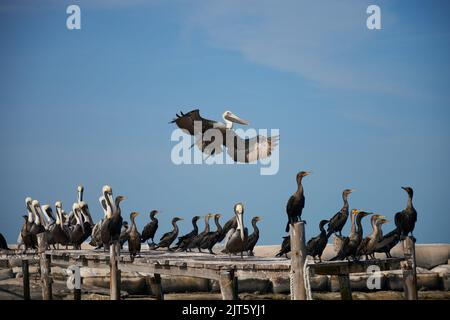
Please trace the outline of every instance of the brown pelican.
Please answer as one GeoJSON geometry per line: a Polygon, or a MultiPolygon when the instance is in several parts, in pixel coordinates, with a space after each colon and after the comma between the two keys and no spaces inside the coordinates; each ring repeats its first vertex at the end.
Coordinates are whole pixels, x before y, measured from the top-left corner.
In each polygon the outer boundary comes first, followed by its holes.
{"type": "Polygon", "coordinates": [[[302,213],[305,203],[304,188],[303,190],[302,181],[303,177],[305,177],[311,174],[310,172],[302,171],[297,174],[296,178],[297,184],[297,190],[289,199],[286,207],[286,211],[288,216],[288,222],[285,231],[289,233],[289,225],[293,223],[298,221],[302,221],[301,218],[302,213]]]}
{"type": "Polygon", "coordinates": [[[31,231],[32,234],[36,235],[40,233],[45,232],[45,221],[42,216],[42,212],[40,210],[40,205],[39,201],[35,200],[32,201],[31,210],[33,211],[34,217],[35,219],[30,231],[31,231]]]}
{"type": "Polygon", "coordinates": [[[203,238],[199,245],[200,249],[208,249],[209,254],[215,254],[212,250],[212,249],[217,242],[220,235],[222,231],[222,228],[219,222],[219,220],[221,216],[221,214],[215,214],[214,216],[214,220],[216,227],[216,231],[212,232],[211,231],[206,234],[203,238]]]}
{"type": "MultiPolygon", "coordinates": [[[[101,227],[101,235],[103,246],[105,250],[109,250],[109,245],[115,241],[119,241],[121,230],[122,224],[122,220],[120,206],[120,202],[126,199],[126,197],[120,195],[116,197],[115,201],[112,201],[112,188],[109,186],[103,186],[103,198],[106,204],[106,208],[107,216],[103,221],[101,227]]],[[[102,199],[102,206],[104,204],[102,199]]]]}
{"type": "Polygon", "coordinates": [[[230,235],[226,244],[225,245],[225,249],[221,252],[228,253],[231,257],[231,254],[241,253],[241,258],[243,257],[243,253],[248,236],[244,229],[243,219],[244,209],[244,205],[241,203],[237,203],[234,207],[234,211],[237,218],[237,225],[238,223],[237,229],[230,229],[230,235]]]}
{"type": "Polygon", "coordinates": [[[176,217],[172,219],[172,222],[173,230],[164,234],[161,238],[160,241],[153,249],[162,248],[166,247],[169,251],[173,251],[170,247],[170,246],[176,239],[178,235],[179,231],[179,229],[177,225],[177,221],[183,220],[182,218],[176,217]]]}
{"type": "Polygon", "coordinates": [[[84,228],[83,242],[87,240],[92,234],[92,230],[94,226],[94,225],[89,209],[87,202],[81,201],[79,203],[80,210],[80,214],[84,228]]]}
{"type": "Polygon", "coordinates": [[[415,224],[417,220],[417,213],[414,207],[412,202],[413,198],[413,189],[410,187],[401,187],[406,191],[408,195],[408,199],[407,206],[404,210],[395,214],[395,224],[400,233],[400,238],[402,239],[408,236],[410,232],[413,238],[413,231],[415,227],[415,224]]]}
{"type": "MultiPolygon", "coordinates": [[[[194,216],[192,219],[193,230],[187,234],[184,235],[178,238],[178,242],[176,244],[174,248],[175,249],[179,251],[186,251],[188,247],[188,246],[198,234],[198,230],[197,221],[202,217],[198,216],[194,216]]],[[[191,249],[188,250],[191,251],[191,249]]]]}
{"type": "Polygon", "coordinates": [[[21,239],[25,247],[25,249],[35,249],[37,244],[37,239],[35,235],[31,233],[32,226],[34,225],[34,214],[32,208],[31,210],[32,204],[32,200],[29,196],[25,200],[28,216],[23,216],[24,220],[24,222],[21,231],[21,239]]]}
{"type": "Polygon", "coordinates": [[[221,145],[226,147],[227,153],[234,161],[239,162],[248,163],[269,157],[272,153],[273,149],[278,145],[279,136],[267,137],[259,135],[252,138],[243,139],[233,131],[233,123],[248,125],[249,123],[229,111],[225,111],[222,116],[225,123],[206,119],[201,117],[198,108],[185,114],[181,111],[181,116],[176,114],[177,117],[170,122],[176,123],[178,127],[188,134],[196,137],[196,144],[202,152],[208,155],[216,155],[222,153],[222,147],[218,145],[209,146],[215,142],[213,135],[211,142],[203,140],[203,135],[210,129],[216,129],[220,134],[222,142],[221,145]],[[196,128],[196,122],[199,124],[196,128]]]}
{"type": "Polygon", "coordinates": [[[369,260],[369,256],[373,256],[371,257],[374,258],[373,254],[377,243],[378,243],[380,239],[379,232],[380,234],[380,229],[378,225],[377,224],[379,220],[384,218],[384,216],[376,214],[375,214],[371,216],[371,219],[372,233],[368,236],[362,240],[357,250],[356,255],[359,257],[365,254],[366,260],[369,260]]]}
{"type": "Polygon", "coordinates": [[[83,241],[85,230],[80,211],[80,206],[78,203],[74,203],[73,206],[73,212],[76,220],[76,224],[70,229],[70,244],[74,246],[75,249],[81,249],[81,245],[83,241]]]}
{"type": "Polygon", "coordinates": [[[249,235],[245,246],[245,251],[247,251],[250,256],[253,256],[254,254],[253,250],[256,244],[259,239],[259,229],[256,224],[259,221],[263,219],[257,216],[253,218],[251,222],[254,230],[252,234],[249,235]]]}
{"type": "Polygon", "coordinates": [[[189,249],[197,248],[199,252],[202,252],[200,246],[200,245],[204,238],[210,231],[209,219],[214,216],[213,215],[212,213],[209,213],[204,217],[205,221],[205,225],[204,230],[195,237],[192,240],[187,246],[187,250],[188,248],[190,252],[191,250],[189,249]]]}
{"type": "Polygon", "coordinates": [[[286,258],[288,258],[287,254],[291,251],[290,240],[290,236],[284,236],[283,239],[280,250],[276,255],[276,257],[280,257],[284,255],[285,255],[286,258]]]}
{"type": "Polygon", "coordinates": [[[325,231],[324,226],[330,221],[326,220],[322,220],[319,224],[320,234],[317,236],[310,239],[307,243],[306,247],[306,251],[307,255],[309,255],[313,257],[315,263],[316,259],[316,255],[321,263],[321,257],[323,252],[327,244],[328,240],[327,232],[325,231]]]}
{"type": "Polygon", "coordinates": [[[70,240],[68,231],[65,227],[63,221],[62,203],[58,200],[55,204],[56,212],[56,220],[55,225],[51,232],[52,232],[52,237],[55,244],[60,245],[66,246],[68,245],[70,240]]]}
{"type": "Polygon", "coordinates": [[[335,214],[330,220],[328,226],[327,233],[327,237],[328,237],[333,233],[339,233],[339,236],[343,236],[341,232],[348,218],[349,212],[349,208],[348,197],[351,193],[355,191],[354,189],[345,189],[342,194],[343,202],[344,202],[343,206],[340,211],[335,214]]]}
{"type": "Polygon", "coordinates": [[[143,242],[147,241],[151,239],[153,245],[154,243],[154,237],[156,232],[158,228],[158,220],[155,216],[160,213],[156,210],[152,210],[150,213],[150,218],[151,220],[144,228],[141,235],[141,242],[143,242]]]}
{"type": "Polygon", "coordinates": [[[47,220],[46,230],[47,234],[47,244],[49,245],[53,245],[53,248],[56,249],[55,245],[56,243],[53,237],[53,229],[55,228],[56,224],[55,225],[56,220],[54,217],[52,209],[51,209],[50,205],[47,204],[42,206],[42,209],[45,216],[47,220]]]}
{"type": "Polygon", "coordinates": [[[141,237],[137,229],[135,221],[135,217],[139,215],[139,213],[137,212],[132,212],[130,215],[131,227],[129,232],[128,247],[131,259],[134,260],[134,257],[140,252],[141,248],[141,237]]]}
{"type": "Polygon", "coordinates": [[[355,221],[356,227],[356,231],[351,233],[351,234],[343,240],[342,246],[340,250],[336,256],[329,261],[342,260],[346,258],[350,259],[351,256],[356,261],[356,256],[357,250],[362,240],[363,231],[361,223],[361,219],[372,213],[361,211],[355,209],[352,210],[352,214],[356,215],[355,221]]]}

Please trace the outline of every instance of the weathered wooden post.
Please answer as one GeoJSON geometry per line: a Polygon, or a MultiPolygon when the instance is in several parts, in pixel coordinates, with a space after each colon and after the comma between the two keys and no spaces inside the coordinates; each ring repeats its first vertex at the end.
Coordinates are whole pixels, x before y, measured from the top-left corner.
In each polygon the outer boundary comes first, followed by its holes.
{"type": "Polygon", "coordinates": [[[306,259],[305,232],[304,226],[304,222],[296,222],[290,225],[291,256],[291,268],[290,272],[291,290],[291,300],[305,300],[307,299],[305,286],[304,281],[304,266],[306,259]]]}
{"type": "Polygon", "coordinates": [[[164,296],[161,284],[161,278],[160,274],[154,274],[152,278],[152,276],[149,276],[146,278],[147,284],[150,287],[153,294],[156,298],[158,300],[164,300],[164,296]]]}
{"type": "Polygon", "coordinates": [[[411,237],[406,237],[402,242],[404,257],[405,260],[401,262],[401,267],[403,274],[405,300],[418,300],[417,285],[416,266],[415,249],[415,245],[411,237]]]}
{"type": "Polygon", "coordinates": [[[23,292],[24,300],[30,300],[30,291],[29,266],[29,262],[27,259],[23,259],[22,261],[22,265],[23,283],[23,292]]]}
{"type": "Polygon", "coordinates": [[[46,255],[47,243],[47,236],[45,232],[37,234],[38,247],[38,251],[40,259],[41,282],[42,288],[42,296],[43,300],[52,300],[52,290],[51,267],[51,257],[46,255]]]}
{"type": "Polygon", "coordinates": [[[223,300],[238,300],[238,296],[237,279],[235,279],[234,270],[232,269],[228,269],[230,270],[222,270],[220,274],[219,283],[223,300]]]}
{"type": "Polygon", "coordinates": [[[120,271],[118,267],[118,259],[119,257],[118,252],[120,252],[120,246],[118,250],[117,247],[119,244],[116,240],[110,247],[110,262],[109,260],[110,266],[110,299],[113,300],[120,300],[120,293],[121,275],[120,271]]]}
{"type": "Polygon", "coordinates": [[[339,272],[338,279],[341,297],[342,300],[352,300],[352,295],[350,278],[349,273],[348,266],[344,266],[346,267],[340,267],[339,272]]]}

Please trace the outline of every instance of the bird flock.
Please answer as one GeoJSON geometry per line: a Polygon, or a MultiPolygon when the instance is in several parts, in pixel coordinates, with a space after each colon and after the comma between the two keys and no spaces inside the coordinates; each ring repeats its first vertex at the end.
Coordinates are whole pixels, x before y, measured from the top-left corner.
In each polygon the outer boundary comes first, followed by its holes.
{"type": "Polygon", "coordinates": [[[205,250],[210,254],[215,254],[212,247],[225,239],[225,244],[222,253],[235,254],[247,252],[249,256],[253,254],[253,250],[259,238],[259,230],[256,224],[262,218],[256,217],[252,218],[253,233],[249,235],[248,230],[243,224],[244,204],[238,203],[234,206],[235,216],[225,223],[223,228],[220,223],[221,214],[208,213],[203,217],[195,215],[192,219],[193,230],[179,237],[179,229],[177,222],[184,219],[177,217],[172,218],[172,230],[163,234],[157,244],[154,240],[159,224],[157,217],[160,212],[154,209],[149,213],[150,220],[139,233],[136,223],[137,212],[130,212],[130,223],[123,220],[120,205],[122,201],[127,200],[125,196],[119,195],[114,198],[112,188],[106,184],[102,189],[102,194],[99,199],[104,215],[102,219],[94,224],[88,205],[83,199],[84,188],[79,185],[77,201],[73,203],[72,210],[67,214],[60,200],[55,203],[55,214],[50,205],[41,205],[39,201],[29,197],[25,199],[27,214],[23,216],[24,220],[18,239],[19,249],[32,250],[37,248],[37,234],[46,233],[48,247],[55,249],[66,248],[81,249],[81,244],[91,238],[89,244],[97,249],[109,250],[111,245],[118,243],[122,249],[127,242],[130,256],[134,259],[140,252],[142,243],[147,243],[149,249],[154,250],[164,248],[170,251],[184,252],[196,250],[201,253],[205,250]],[[199,232],[198,221],[203,218],[205,225],[203,231],[199,232]],[[214,218],[215,230],[211,228],[209,221],[214,218]]]}
{"type": "MultiPolygon", "coordinates": [[[[111,245],[118,243],[122,249],[127,242],[130,256],[134,259],[141,251],[141,244],[146,243],[149,250],[164,249],[173,252],[187,252],[207,250],[208,254],[216,254],[213,249],[220,241],[224,243],[221,253],[247,255],[251,256],[258,241],[260,232],[257,224],[262,218],[256,215],[251,221],[254,232],[250,234],[244,224],[244,203],[234,204],[234,216],[222,226],[220,222],[221,213],[209,213],[204,216],[193,216],[192,221],[192,230],[184,235],[179,236],[180,231],[177,222],[184,219],[175,216],[171,221],[172,229],[161,236],[157,243],[154,238],[159,227],[157,216],[161,213],[157,210],[152,210],[149,215],[149,220],[140,233],[136,224],[137,212],[131,212],[129,216],[131,222],[123,221],[120,205],[122,201],[127,200],[125,196],[119,195],[114,198],[112,188],[105,184],[99,201],[104,214],[102,219],[94,223],[88,205],[83,199],[84,188],[80,185],[77,189],[77,201],[73,203],[72,210],[67,214],[60,200],[54,204],[55,212],[49,204],[41,205],[39,201],[29,197],[25,199],[27,214],[23,215],[24,221],[18,238],[19,250],[32,250],[37,248],[37,234],[46,233],[47,245],[55,249],[66,248],[81,249],[81,245],[90,238],[89,244],[99,250],[109,251],[111,245]],[[200,219],[204,219],[204,228],[200,233],[198,223],[200,219]],[[211,228],[210,222],[212,218],[216,228],[211,228]]],[[[417,213],[412,202],[414,190],[410,187],[402,187],[408,196],[406,208],[394,215],[395,229],[383,235],[382,226],[388,222],[385,216],[357,209],[349,209],[349,196],[356,190],[346,189],[342,191],[343,207],[329,219],[321,220],[319,224],[320,233],[306,242],[306,254],[321,262],[321,258],[330,236],[334,234],[334,244],[337,255],[330,260],[346,260],[375,259],[375,253],[385,253],[387,259],[391,257],[390,250],[401,240],[410,234],[414,241],[413,232],[417,218],[417,213]],[[366,216],[370,216],[372,232],[364,237],[361,220],[366,216]],[[343,236],[342,231],[347,222],[350,215],[351,230],[348,236],[343,236]]],[[[302,180],[312,172],[302,171],[296,175],[297,189],[287,202],[286,209],[288,220],[285,231],[289,231],[291,224],[302,221],[302,213],[305,206],[305,198],[302,180]]],[[[284,236],[280,250],[276,256],[286,256],[291,251],[290,236],[284,236]]],[[[8,249],[6,241],[0,233],[0,249],[8,249]]]]}
{"type": "MultiPolygon", "coordinates": [[[[313,257],[315,262],[317,258],[321,263],[321,257],[331,235],[335,234],[334,244],[337,255],[331,259],[331,261],[342,260],[346,259],[356,261],[364,257],[366,259],[375,259],[375,253],[385,253],[387,259],[391,257],[390,250],[401,240],[410,234],[415,242],[415,240],[412,233],[414,229],[417,218],[417,213],[412,203],[413,195],[413,189],[410,187],[402,187],[408,195],[407,207],[394,215],[395,228],[383,236],[382,225],[389,222],[385,216],[369,212],[356,209],[352,209],[350,213],[348,198],[351,193],[356,190],[350,189],[345,189],[342,194],[343,202],[343,208],[328,220],[321,220],[319,224],[320,234],[310,239],[306,245],[306,254],[313,257]],[[363,228],[361,222],[362,218],[371,215],[371,221],[372,232],[363,238],[363,228]],[[351,223],[351,230],[349,236],[342,236],[342,230],[347,221],[350,214],[351,223]],[[325,225],[329,226],[325,231],[325,225]]],[[[308,176],[311,172],[301,171],[296,175],[297,185],[297,190],[289,199],[286,208],[288,219],[285,231],[288,232],[291,224],[298,221],[302,221],[301,217],[305,204],[305,199],[302,181],[304,177],[308,176]]],[[[281,249],[276,256],[286,256],[291,251],[290,240],[290,236],[285,236],[281,245],[281,249]]]]}

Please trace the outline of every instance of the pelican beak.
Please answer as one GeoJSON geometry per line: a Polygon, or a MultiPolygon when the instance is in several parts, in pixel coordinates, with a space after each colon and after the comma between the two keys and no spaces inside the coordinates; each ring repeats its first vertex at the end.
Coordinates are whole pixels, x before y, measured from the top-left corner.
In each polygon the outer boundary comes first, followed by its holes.
{"type": "Polygon", "coordinates": [[[239,213],[237,216],[238,227],[240,230],[241,239],[244,240],[244,233],[243,218],[242,214],[239,213]]]}
{"type": "Polygon", "coordinates": [[[248,125],[250,123],[247,121],[242,119],[234,114],[230,112],[230,114],[228,114],[224,117],[228,120],[232,122],[244,125],[248,125]]]}

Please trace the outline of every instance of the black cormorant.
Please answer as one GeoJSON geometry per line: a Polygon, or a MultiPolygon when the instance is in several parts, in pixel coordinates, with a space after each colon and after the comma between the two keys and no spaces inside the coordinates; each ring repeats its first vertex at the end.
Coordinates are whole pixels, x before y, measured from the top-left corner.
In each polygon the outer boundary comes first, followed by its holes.
{"type": "Polygon", "coordinates": [[[259,239],[259,229],[257,226],[257,222],[261,220],[262,220],[262,218],[258,216],[254,217],[253,216],[251,223],[253,227],[253,233],[249,235],[247,241],[245,245],[245,250],[243,251],[247,251],[250,256],[253,256],[254,254],[253,250],[255,246],[259,239]]]}
{"type": "Polygon", "coordinates": [[[342,260],[346,258],[349,259],[351,256],[355,261],[356,257],[357,250],[362,240],[363,231],[361,223],[361,219],[371,213],[354,209],[352,210],[352,214],[356,215],[355,221],[356,227],[356,231],[351,233],[348,237],[345,238],[340,249],[338,254],[333,258],[329,261],[342,260]]]}
{"type": "Polygon", "coordinates": [[[130,227],[128,243],[128,247],[131,259],[133,260],[136,255],[140,252],[141,248],[141,237],[137,229],[135,221],[135,217],[139,215],[140,214],[136,212],[132,212],[130,215],[131,227],[130,227]]]}
{"type": "Polygon", "coordinates": [[[289,199],[286,207],[286,211],[288,216],[288,222],[285,231],[289,233],[289,226],[290,224],[298,221],[302,221],[301,218],[302,213],[305,203],[304,190],[302,185],[302,181],[303,177],[307,176],[311,173],[309,172],[302,171],[297,174],[296,178],[297,182],[297,190],[289,199]]]}
{"type": "Polygon", "coordinates": [[[172,222],[173,230],[164,234],[161,238],[159,243],[153,248],[151,249],[164,248],[168,248],[169,252],[173,250],[169,247],[176,239],[178,235],[179,231],[179,229],[177,225],[177,221],[183,220],[182,218],[176,217],[172,219],[172,222]]]}
{"type": "Polygon", "coordinates": [[[220,235],[222,231],[222,228],[219,222],[219,220],[221,216],[221,214],[215,214],[214,216],[214,220],[216,227],[216,231],[211,231],[206,234],[201,241],[199,245],[200,249],[208,249],[209,254],[215,254],[212,250],[212,249],[217,242],[220,235]]]}
{"type": "Polygon", "coordinates": [[[204,238],[210,231],[209,219],[214,216],[213,215],[212,213],[207,213],[209,214],[205,215],[205,226],[203,231],[193,238],[187,246],[187,249],[190,249],[197,248],[199,252],[203,252],[201,250],[200,245],[204,238]]]}
{"type": "Polygon", "coordinates": [[[290,236],[284,236],[283,239],[280,250],[276,255],[276,257],[280,257],[284,255],[285,255],[286,258],[288,258],[287,254],[291,251],[290,240],[290,236]]]}
{"type": "Polygon", "coordinates": [[[237,227],[237,220],[236,216],[233,216],[231,219],[226,222],[222,228],[222,231],[218,239],[218,242],[224,241],[223,240],[227,234],[231,229],[236,229],[237,227]]]}
{"type": "Polygon", "coordinates": [[[121,248],[123,248],[123,245],[128,241],[129,237],[129,228],[128,223],[127,221],[123,221],[122,225],[121,234],[119,238],[119,240],[121,248]]]}
{"type": "Polygon", "coordinates": [[[404,210],[395,214],[395,224],[400,233],[400,238],[402,239],[408,236],[409,232],[413,237],[413,232],[417,218],[417,213],[412,203],[413,197],[413,189],[410,187],[401,187],[406,191],[408,195],[408,199],[407,206],[404,210]]]}
{"type": "Polygon", "coordinates": [[[320,234],[315,237],[311,238],[307,243],[306,248],[306,254],[312,256],[314,260],[314,262],[316,261],[316,257],[318,257],[320,262],[322,261],[321,258],[323,252],[327,244],[328,238],[327,233],[324,228],[324,226],[330,221],[326,220],[322,220],[319,224],[320,234]]]}
{"type": "MultiPolygon", "coordinates": [[[[194,216],[192,219],[193,230],[187,234],[184,235],[178,238],[178,241],[175,246],[174,249],[182,251],[186,251],[190,242],[198,235],[198,228],[197,221],[202,217],[198,216],[194,216]]],[[[188,250],[191,251],[191,249],[188,250]]]]}
{"type": "Polygon", "coordinates": [[[329,221],[328,227],[327,230],[327,237],[328,237],[333,233],[339,233],[340,236],[342,236],[341,232],[348,218],[349,212],[349,208],[348,197],[351,193],[355,191],[354,189],[345,189],[342,194],[343,202],[344,202],[343,206],[340,211],[335,214],[329,221]]]}
{"type": "Polygon", "coordinates": [[[156,210],[152,210],[150,213],[150,217],[151,221],[145,225],[141,235],[141,242],[143,242],[147,241],[151,239],[153,245],[154,243],[154,237],[156,232],[158,228],[158,220],[156,216],[159,212],[156,210]]]}
{"type": "Polygon", "coordinates": [[[7,242],[4,236],[0,233],[0,250],[10,250],[8,246],[7,242]]]}

